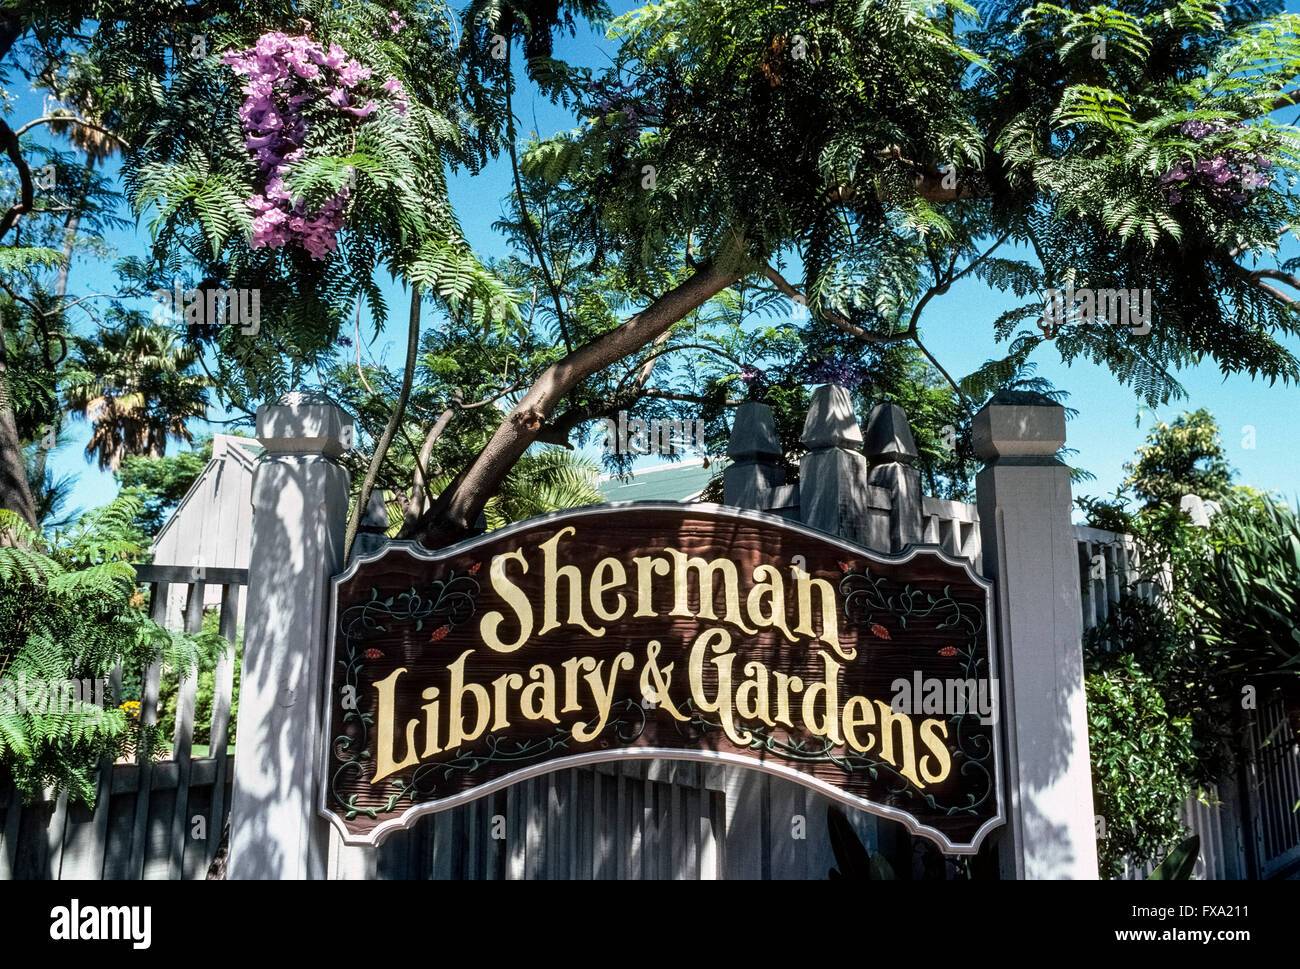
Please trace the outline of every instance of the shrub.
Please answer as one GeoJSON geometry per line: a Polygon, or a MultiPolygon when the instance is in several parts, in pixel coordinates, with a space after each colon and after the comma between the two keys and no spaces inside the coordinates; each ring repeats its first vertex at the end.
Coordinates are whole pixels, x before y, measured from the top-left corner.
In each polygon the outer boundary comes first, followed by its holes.
{"type": "MultiPolygon", "coordinates": [[[[107,678],[115,666],[140,668],[157,659],[182,670],[194,668],[205,645],[203,638],[171,633],[152,623],[136,602],[135,573],[131,563],[142,551],[127,538],[140,507],[139,501],[127,495],[84,517],[72,531],[46,540],[11,512],[0,510],[0,679],[54,681],[107,678]]],[[[99,758],[119,755],[124,743],[136,735],[132,720],[115,696],[98,707],[91,697],[54,712],[0,703],[0,763],[8,768],[24,799],[33,799],[48,787],[73,799],[93,803],[99,758]]]]}
{"type": "Polygon", "coordinates": [[[1178,817],[1178,807],[1188,793],[1197,766],[1190,718],[1173,716],[1167,709],[1158,683],[1130,654],[1094,655],[1088,656],[1086,686],[1095,811],[1103,819],[1098,832],[1098,862],[1103,876],[1122,876],[1126,858],[1139,867],[1160,857],[1186,833],[1178,817]]]}

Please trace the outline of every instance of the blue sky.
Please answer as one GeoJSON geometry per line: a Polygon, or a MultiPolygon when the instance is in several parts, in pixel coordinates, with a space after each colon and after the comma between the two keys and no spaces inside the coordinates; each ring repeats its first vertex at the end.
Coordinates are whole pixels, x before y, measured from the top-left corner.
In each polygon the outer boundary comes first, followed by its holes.
{"type": "MultiPolygon", "coordinates": [[[[1142,408],[1130,389],[1120,386],[1107,368],[1086,362],[1064,367],[1050,342],[1034,351],[1039,374],[1071,394],[1067,404],[1080,412],[1068,426],[1068,445],[1079,450],[1072,463],[1091,471],[1098,480],[1077,486],[1076,494],[1112,494],[1123,478],[1122,465],[1143,442],[1156,417],[1167,420],[1184,411],[1206,406],[1218,420],[1229,462],[1238,470],[1237,482],[1278,491],[1294,500],[1298,491],[1297,424],[1300,419],[1300,389],[1251,380],[1247,375],[1224,377],[1212,363],[1201,364],[1178,375],[1188,395],[1155,412],[1142,408]]],[[[1018,301],[967,278],[928,305],[921,324],[927,345],[953,376],[969,373],[1002,349],[992,339],[992,321],[1018,301]]],[[[476,177],[458,175],[451,180],[451,195],[469,241],[483,257],[503,255],[506,247],[490,226],[501,214],[500,200],[511,190],[508,164],[498,163],[476,177]]],[[[69,507],[92,508],[110,499],[118,487],[110,474],[100,472],[83,456],[90,429],[85,422],[69,421],[51,460],[55,472],[79,475],[69,507]]],[[[543,135],[574,127],[574,119],[538,96],[528,100],[529,86],[521,83],[517,108],[522,137],[536,127],[543,135]]],[[[577,38],[557,42],[557,56],[594,68],[607,63],[613,45],[582,27],[577,38]]],[[[81,258],[73,262],[70,293],[111,292],[116,286],[109,261],[81,258]]],[[[403,312],[393,311],[396,322],[368,351],[379,360],[400,366],[403,312]]],[[[148,231],[143,224],[136,230],[111,233],[107,239],[120,256],[143,253],[148,231]]],[[[29,92],[19,95],[11,119],[15,126],[40,116],[41,98],[29,92]]],[[[390,307],[405,306],[400,287],[392,283],[387,296],[390,307]]],[[[92,322],[82,314],[77,325],[81,333],[93,330],[92,322]]],[[[1287,10],[1300,10],[1300,0],[1288,0],[1287,10]]],[[[1291,349],[1300,355],[1300,342],[1292,341],[1291,349]]],[[[616,10],[632,9],[633,4],[622,3],[616,10]]],[[[205,431],[201,424],[194,427],[196,435],[205,431]]],[[[1295,255],[1293,240],[1286,254],[1295,255]]]]}

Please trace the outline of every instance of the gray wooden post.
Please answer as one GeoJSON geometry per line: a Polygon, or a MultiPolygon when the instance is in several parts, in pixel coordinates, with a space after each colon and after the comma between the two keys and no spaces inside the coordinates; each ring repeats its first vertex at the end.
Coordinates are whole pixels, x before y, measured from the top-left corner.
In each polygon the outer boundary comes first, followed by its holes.
{"type": "Polygon", "coordinates": [[[253,474],[253,508],[248,600],[231,818],[229,879],[295,879],[325,877],[329,832],[318,813],[325,673],[325,629],[330,577],[340,569],[349,493],[349,474],[334,460],[353,444],[353,419],[324,394],[295,392],[257,410],[258,438],[265,450],[253,474]]]}
{"type": "Polygon", "coordinates": [[[1081,643],[1079,571],[1070,520],[1071,492],[1069,469],[1054,456],[1065,441],[1064,408],[1039,394],[1002,391],[974,419],[974,449],[986,463],[976,482],[985,575],[995,581],[1002,704],[1000,718],[1005,740],[1008,826],[1001,840],[1000,862],[1004,879],[1094,879],[1098,877],[1081,643]]]}
{"type": "Polygon", "coordinates": [[[769,508],[772,492],[785,483],[785,471],[780,465],[782,450],[774,428],[773,416],[768,405],[751,401],[741,404],[735,412],[727,454],[731,462],[724,472],[724,503],[731,506],[763,510],[769,508]]]}
{"type": "Polygon", "coordinates": [[[805,524],[831,534],[866,543],[869,514],[866,485],[868,468],[866,459],[860,451],[863,440],[849,393],[844,387],[832,383],[817,387],[813,392],[801,440],[808,450],[800,462],[800,515],[805,524]]]}
{"type": "Polygon", "coordinates": [[[910,545],[919,544],[923,537],[923,500],[920,472],[912,466],[918,454],[907,416],[900,406],[881,402],[872,409],[865,434],[864,449],[869,465],[867,484],[885,489],[889,497],[889,551],[897,552],[910,545]]]}
{"type": "MultiPolygon", "coordinates": [[[[800,518],[805,525],[871,547],[872,505],[884,499],[881,491],[868,486],[868,461],[861,451],[863,435],[855,415],[850,391],[837,384],[824,384],[813,390],[801,440],[808,450],[800,462],[799,498],[800,518]]],[[[772,786],[772,813],[775,824],[787,826],[779,833],[788,834],[789,813],[800,807],[811,823],[822,829],[830,801],[817,793],[774,782],[772,786]]],[[[849,808],[844,813],[869,849],[888,848],[892,841],[889,826],[867,813],[849,808]]],[[[806,878],[822,878],[835,861],[829,850],[828,836],[808,845],[805,867],[796,875],[806,878]]],[[[776,872],[775,877],[791,877],[791,872],[776,872]]]]}
{"type": "Polygon", "coordinates": [[[359,526],[352,550],[352,558],[368,555],[381,549],[389,543],[386,533],[389,526],[387,508],[384,492],[377,488],[372,491],[366,509],[359,526]]]}

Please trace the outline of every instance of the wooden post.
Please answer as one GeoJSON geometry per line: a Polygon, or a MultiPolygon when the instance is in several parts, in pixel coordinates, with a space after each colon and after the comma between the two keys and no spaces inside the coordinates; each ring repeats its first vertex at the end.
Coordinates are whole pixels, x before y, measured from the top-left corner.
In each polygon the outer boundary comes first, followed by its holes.
{"type": "Polygon", "coordinates": [[[295,392],[257,410],[258,438],[265,450],[255,470],[252,488],[253,509],[248,601],[231,815],[229,878],[264,879],[324,878],[326,870],[329,828],[317,813],[325,696],[325,639],[330,577],[341,568],[350,475],[334,460],[353,445],[353,419],[324,394],[295,392]]]}
{"type": "Polygon", "coordinates": [[[731,506],[766,511],[771,505],[773,491],[785,483],[785,473],[779,462],[782,456],[780,443],[775,431],[772,413],[768,405],[755,402],[746,402],[736,409],[727,454],[732,463],[724,470],[724,502],[731,506]]]}
{"type": "MultiPolygon", "coordinates": [[[[813,390],[801,440],[808,450],[800,462],[799,501],[800,517],[804,524],[872,548],[872,505],[880,493],[868,485],[868,461],[862,453],[863,435],[855,415],[850,391],[838,384],[824,384],[813,390]]],[[[787,842],[791,813],[803,813],[806,823],[816,831],[823,831],[829,799],[805,789],[800,790],[786,782],[769,778],[772,836],[787,842]]],[[[826,836],[799,843],[805,846],[803,864],[792,871],[772,870],[763,877],[823,879],[835,861],[826,836]]],[[[846,808],[846,816],[869,848],[889,848],[893,842],[889,825],[867,812],[846,808]]]]}
{"type": "Polygon", "coordinates": [[[800,461],[800,517],[805,524],[828,533],[866,544],[869,516],[867,489],[867,460],[860,451],[863,440],[848,390],[838,385],[828,384],[817,387],[813,393],[801,441],[809,450],[800,461]]]}
{"type": "Polygon", "coordinates": [[[900,406],[881,402],[872,409],[865,436],[864,449],[869,465],[867,484],[885,489],[889,496],[889,552],[898,552],[910,545],[919,544],[923,538],[922,494],[920,473],[913,465],[918,453],[906,414],[900,406]]]}
{"type": "Polygon", "coordinates": [[[1098,875],[1080,629],[1081,595],[1076,545],[1070,521],[1071,493],[1069,470],[1055,455],[1065,440],[1064,408],[1047,398],[1028,392],[1001,392],[974,419],[974,449],[986,463],[976,482],[985,576],[994,580],[1002,685],[1001,726],[1005,740],[1008,826],[1001,838],[1002,877],[1024,879],[1096,879],[1098,875]]]}

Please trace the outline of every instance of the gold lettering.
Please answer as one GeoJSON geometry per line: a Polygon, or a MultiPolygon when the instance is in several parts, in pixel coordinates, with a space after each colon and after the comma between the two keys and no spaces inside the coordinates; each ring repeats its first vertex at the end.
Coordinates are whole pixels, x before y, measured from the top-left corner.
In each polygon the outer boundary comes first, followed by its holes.
{"type": "Polygon", "coordinates": [[[425,726],[426,734],[425,745],[421,755],[424,759],[442,751],[438,743],[438,735],[439,705],[438,698],[440,690],[436,687],[430,687],[422,691],[422,698],[430,702],[425,704],[421,707],[425,712],[425,726]]]}
{"type": "Polygon", "coordinates": [[[524,687],[520,695],[520,705],[525,718],[532,720],[545,719],[553,723],[559,723],[555,710],[555,677],[550,665],[539,664],[532,667],[529,672],[530,679],[535,681],[524,687]],[[540,707],[534,698],[540,693],[540,707]]]}
{"type": "Polygon", "coordinates": [[[885,761],[895,766],[903,776],[909,778],[919,789],[925,786],[916,773],[914,738],[914,726],[910,716],[901,712],[897,713],[893,711],[888,703],[878,699],[874,701],[880,709],[880,722],[881,756],[885,761]],[[901,741],[902,751],[901,763],[899,758],[895,756],[894,743],[895,739],[894,728],[895,723],[899,726],[898,736],[901,741]]]}
{"type": "Polygon", "coordinates": [[[850,650],[842,649],[838,640],[838,619],[835,590],[828,581],[813,578],[800,568],[797,572],[799,623],[795,630],[797,634],[820,639],[830,645],[841,658],[847,661],[856,658],[856,649],[850,650]],[[815,586],[820,594],[821,608],[820,612],[821,628],[820,636],[814,632],[812,624],[812,590],[815,586]]]}
{"type": "Polygon", "coordinates": [[[376,682],[374,686],[378,694],[378,708],[376,723],[376,774],[371,780],[372,784],[393,773],[419,762],[415,749],[415,734],[419,720],[410,720],[406,726],[406,744],[407,756],[399,763],[395,761],[394,744],[394,719],[396,715],[395,701],[396,683],[400,676],[406,672],[406,668],[398,668],[383,680],[376,682]]]}
{"type": "Polygon", "coordinates": [[[656,617],[657,613],[653,611],[652,592],[652,574],[665,575],[671,571],[671,564],[665,557],[637,556],[632,559],[637,565],[638,608],[632,617],[656,617]]]}
{"type": "Polygon", "coordinates": [[[842,665],[833,660],[827,652],[819,649],[826,670],[824,680],[812,683],[805,692],[802,707],[803,720],[807,729],[816,736],[825,736],[837,745],[843,744],[843,738],[840,733],[838,698],[838,675],[842,665]],[[825,712],[819,724],[815,707],[817,696],[824,696],[825,712]]]}
{"type": "Polygon", "coordinates": [[[578,689],[578,675],[580,670],[595,670],[597,666],[596,660],[592,657],[572,657],[561,664],[565,670],[566,677],[565,682],[566,687],[565,694],[566,700],[565,705],[560,712],[571,712],[580,710],[581,706],[577,699],[578,689]]]}
{"type": "Polygon", "coordinates": [[[790,718],[789,703],[789,692],[800,692],[803,688],[803,680],[797,676],[791,677],[784,673],[773,670],[772,674],[777,683],[777,711],[775,717],[776,721],[791,727],[795,726],[790,718]]]}
{"type": "Polygon", "coordinates": [[[493,682],[495,717],[492,727],[493,731],[503,730],[509,728],[507,689],[519,690],[523,684],[523,677],[518,674],[504,674],[493,682]]]}
{"type": "Polygon", "coordinates": [[[598,718],[595,728],[588,730],[585,723],[575,723],[572,734],[575,741],[584,742],[592,740],[604,730],[610,712],[616,680],[620,671],[625,669],[629,670],[635,665],[635,659],[632,653],[623,651],[616,656],[612,663],[607,684],[601,681],[601,669],[603,661],[597,664],[595,669],[585,676],[597,705],[598,718]]]}
{"type": "Polygon", "coordinates": [[[713,629],[706,631],[696,638],[689,655],[689,681],[693,697],[697,706],[705,712],[718,712],[725,733],[737,746],[746,747],[753,741],[752,734],[747,731],[741,732],[736,729],[733,717],[731,675],[735,654],[730,652],[732,646],[731,635],[725,630],[713,629]],[[718,684],[716,698],[711,701],[706,697],[703,675],[706,653],[711,650],[715,655],[711,661],[717,671],[718,684]]]}
{"type": "Polygon", "coordinates": [[[745,664],[743,671],[749,679],[744,679],[736,689],[736,708],[741,717],[752,719],[761,719],[770,726],[775,726],[775,722],[771,719],[769,707],[768,681],[768,671],[762,663],[752,661],[745,664]],[[749,700],[750,694],[754,694],[754,700],[749,700]]]}
{"type": "Polygon", "coordinates": [[[864,753],[870,751],[875,743],[875,736],[868,737],[865,744],[859,741],[856,732],[857,728],[865,725],[870,726],[876,723],[875,713],[870,701],[861,696],[853,696],[846,701],[843,710],[843,730],[845,738],[849,746],[856,750],[864,753]],[[858,715],[853,712],[855,708],[861,711],[858,715]]]}
{"type": "Polygon", "coordinates": [[[505,576],[505,564],[516,559],[522,567],[521,574],[527,574],[528,564],[521,548],[513,552],[494,556],[489,569],[490,582],[497,593],[512,608],[519,620],[520,630],[518,638],[508,644],[502,642],[497,634],[504,617],[497,611],[486,613],[481,621],[480,632],[483,641],[494,651],[506,653],[516,651],[531,636],[533,621],[532,607],[525,593],[505,576]]]}
{"type": "Polygon", "coordinates": [[[609,557],[598,561],[593,569],[591,587],[589,593],[592,610],[597,617],[606,621],[617,621],[626,611],[626,603],[624,595],[620,593],[617,597],[618,606],[615,612],[604,609],[603,594],[607,589],[619,587],[626,582],[626,573],[622,564],[615,558],[609,557]],[[610,580],[603,580],[602,575],[607,571],[611,573],[610,580]]]}
{"type": "Polygon", "coordinates": [[[696,556],[689,556],[677,549],[669,548],[665,550],[674,560],[674,606],[670,615],[691,617],[688,607],[688,582],[690,570],[695,569],[699,587],[699,617],[712,620],[717,618],[714,612],[714,590],[713,577],[715,572],[722,571],[724,585],[725,615],[724,621],[751,635],[758,631],[745,625],[741,617],[739,601],[739,580],[735,564],[728,559],[721,558],[708,561],[696,556]]]}
{"type": "Polygon", "coordinates": [[[753,578],[757,584],[752,587],[748,594],[746,603],[748,615],[751,623],[758,628],[777,628],[792,642],[796,641],[796,637],[788,627],[784,594],[784,580],[781,572],[771,565],[762,564],[753,569],[753,578]],[[762,607],[765,597],[770,604],[765,613],[762,607]]]}
{"type": "Polygon", "coordinates": [[[951,755],[944,742],[948,735],[948,726],[939,719],[929,718],[922,722],[920,732],[922,742],[934,757],[938,764],[938,771],[932,772],[926,767],[931,755],[923,755],[920,760],[920,773],[923,780],[928,783],[941,783],[949,774],[952,766],[951,755]],[[942,739],[936,735],[936,731],[942,731],[942,739]]]}
{"type": "Polygon", "coordinates": [[[449,693],[449,725],[447,749],[454,749],[464,742],[472,741],[483,733],[489,723],[491,702],[487,690],[481,685],[464,682],[464,668],[467,657],[472,654],[473,650],[468,650],[447,667],[451,674],[449,693]],[[474,728],[467,731],[464,727],[461,707],[463,698],[467,693],[474,698],[476,707],[474,728]]]}
{"type": "Polygon", "coordinates": [[[587,623],[583,615],[582,598],[582,576],[577,567],[571,565],[557,566],[559,540],[570,534],[576,534],[576,529],[571,525],[556,532],[552,538],[538,546],[544,553],[544,621],[538,635],[543,635],[561,626],[557,616],[558,580],[562,578],[568,581],[568,609],[567,624],[580,626],[593,636],[600,637],[605,634],[605,627],[594,628],[587,623]]]}

